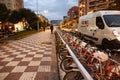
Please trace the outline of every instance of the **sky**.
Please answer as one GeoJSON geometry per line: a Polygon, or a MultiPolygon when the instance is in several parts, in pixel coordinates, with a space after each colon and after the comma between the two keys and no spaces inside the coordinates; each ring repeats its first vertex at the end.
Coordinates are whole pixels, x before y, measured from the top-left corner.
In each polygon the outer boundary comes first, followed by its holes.
{"type": "Polygon", "coordinates": [[[65,16],[66,16],[68,11],[71,7],[79,5],[78,4],[78,0],[24,0],[24,7],[27,8],[31,9],[32,11],[37,12],[38,9],[38,13],[41,14],[50,20],[62,20],[64,15],[65,16]],[[38,3],[38,7],[36,6],[38,3]]]}

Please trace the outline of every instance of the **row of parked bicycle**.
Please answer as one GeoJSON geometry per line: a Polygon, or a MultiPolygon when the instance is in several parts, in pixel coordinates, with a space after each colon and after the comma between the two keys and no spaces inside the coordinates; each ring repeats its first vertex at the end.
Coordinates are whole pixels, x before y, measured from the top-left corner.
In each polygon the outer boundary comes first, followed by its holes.
{"type": "Polygon", "coordinates": [[[56,34],[57,38],[56,36],[56,46],[57,52],[59,56],[60,61],[61,60],[60,64],[60,68],[66,73],[63,79],[64,80],[80,80],[85,79],[78,68],[78,64],[75,63],[74,60],[69,53],[69,52],[65,45],[69,45],[70,48],[76,57],[86,70],[91,76],[94,80],[119,80],[120,78],[120,63],[119,63],[116,61],[110,58],[111,54],[109,50],[105,51],[100,49],[93,45],[89,44],[89,42],[87,42],[70,34],[65,32],[66,31],[61,31],[59,30],[56,34]],[[64,44],[60,37],[62,37],[62,39],[67,43],[65,44],[64,44]]]}

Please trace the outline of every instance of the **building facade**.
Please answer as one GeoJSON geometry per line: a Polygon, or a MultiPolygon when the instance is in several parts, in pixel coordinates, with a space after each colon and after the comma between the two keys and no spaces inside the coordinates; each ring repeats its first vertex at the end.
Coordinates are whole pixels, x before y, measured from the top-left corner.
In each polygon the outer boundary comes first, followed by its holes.
{"type": "Polygon", "coordinates": [[[107,8],[111,5],[115,5],[113,4],[115,0],[79,0],[79,5],[78,3],[79,7],[79,16],[82,16],[96,11],[103,10],[107,8]]]}
{"type": "Polygon", "coordinates": [[[63,16],[63,22],[65,23],[69,21],[70,20],[68,16],[63,16]]]}
{"type": "Polygon", "coordinates": [[[19,10],[19,9],[24,7],[24,5],[23,0],[0,0],[0,4],[1,3],[5,4],[8,9],[15,10],[19,10]]]}
{"type": "Polygon", "coordinates": [[[79,16],[84,16],[82,15],[87,14],[88,10],[89,3],[88,5],[89,1],[90,0],[79,0],[78,4],[79,10],[79,16]]]}
{"type": "Polygon", "coordinates": [[[79,12],[78,9],[79,9],[78,6],[74,6],[70,9],[69,9],[68,13],[67,13],[70,21],[71,20],[72,20],[78,17],[79,12]]]}

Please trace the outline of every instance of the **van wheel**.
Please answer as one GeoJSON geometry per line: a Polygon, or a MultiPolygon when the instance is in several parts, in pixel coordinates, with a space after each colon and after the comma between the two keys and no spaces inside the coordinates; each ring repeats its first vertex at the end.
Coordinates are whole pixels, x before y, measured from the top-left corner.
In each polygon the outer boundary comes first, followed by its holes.
{"type": "Polygon", "coordinates": [[[105,49],[109,49],[110,47],[109,48],[110,44],[109,41],[107,39],[103,39],[102,44],[102,48],[105,49]]]}

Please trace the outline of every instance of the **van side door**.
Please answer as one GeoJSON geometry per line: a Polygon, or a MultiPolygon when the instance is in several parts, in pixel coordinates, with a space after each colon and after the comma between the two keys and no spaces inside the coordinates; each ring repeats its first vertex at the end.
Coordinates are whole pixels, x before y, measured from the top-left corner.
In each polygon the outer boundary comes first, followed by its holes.
{"type": "Polygon", "coordinates": [[[93,31],[93,35],[96,40],[97,40],[103,37],[104,33],[104,30],[105,26],[103,21],[101,17],[99,16],[97,17],[96,18],[96,25],[97,29],[93,31]]]}

